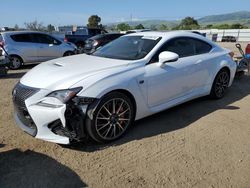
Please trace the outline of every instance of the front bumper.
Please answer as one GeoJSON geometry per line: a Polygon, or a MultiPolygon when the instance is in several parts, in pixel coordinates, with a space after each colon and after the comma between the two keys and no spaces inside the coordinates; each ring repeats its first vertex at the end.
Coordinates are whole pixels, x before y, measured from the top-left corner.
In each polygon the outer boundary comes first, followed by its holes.
{"type": "Polygon", "coordinates": [[[85,135],[84,130],[84,117],[88,106],[78,106],[74,104],[64,104],[58,107],[47,107],[38,105],[39,100],[45,97],[50,91],[46,90],[30,88],[23,85],[19,83],[13,90],[13,101],[15,109],[14,115],[16,123],[21,129],[30,135],[36,138],[51,142],[62,144],[70,144],[70,142],[74,140],[78,141],[82,139],[85,135]],[[21,96],[25,96],[24,98],[21,96]]]}

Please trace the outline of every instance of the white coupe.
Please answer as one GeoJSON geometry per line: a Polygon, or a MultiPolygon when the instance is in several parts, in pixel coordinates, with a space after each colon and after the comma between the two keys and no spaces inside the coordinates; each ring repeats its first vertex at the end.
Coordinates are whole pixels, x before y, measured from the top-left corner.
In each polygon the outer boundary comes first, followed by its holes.
{"type": "Polygon", "coordinates": [[[232,84],[236,70],[236,64],[232,59],[230,51],[224,49],[202,36],[189,32],[176,31],[172,32],[150,32],[136,33],[123,36],[104,46],[91,55],[79,55],[56,59],[40,64],[27,73],[13,89],[13,99],[15,110],[15,119],[20,128],[29,134],[37,138],[61,144],[69,144],[75,141],[79,141],[88,136],[98,142],[110,142],[122,136],[134,121],[164,110],[195,98],[208,95],[218,99],[223,97],[228,87],[232,84]]]}

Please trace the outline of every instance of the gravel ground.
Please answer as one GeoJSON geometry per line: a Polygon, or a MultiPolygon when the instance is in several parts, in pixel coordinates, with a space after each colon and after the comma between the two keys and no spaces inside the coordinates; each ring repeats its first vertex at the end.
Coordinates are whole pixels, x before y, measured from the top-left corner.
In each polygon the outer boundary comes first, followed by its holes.
{"type": "MultiPolygon", "coordinates": [[[[17,128],[12,117],[13,109],[11,98],[11,90],[23,74],[32,67],[28,66],[18,71],[10,71],[8,77],[0,79],[0,184],[0,188],[21,187],[87,187],[196,187],[250,187],[250,121],[250,77],[244,76],[235,80],[224,99],[215,101],[205,97],[187,103],[139,121],[133,126],[123,138],[109,145],[100,145],[92,143],[80,143],[67,147],[34,139],[17,128]]],[[[233,44],[220,44],[234,50],[233,44]]]]}

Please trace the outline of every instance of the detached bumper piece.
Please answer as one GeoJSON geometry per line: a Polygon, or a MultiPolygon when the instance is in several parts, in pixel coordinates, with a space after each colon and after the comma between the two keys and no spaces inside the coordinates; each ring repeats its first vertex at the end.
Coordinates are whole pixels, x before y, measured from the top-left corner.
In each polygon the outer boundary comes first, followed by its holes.
{"type": "Polygon", "coordinates": [[[48,127],[54,134],[58,134],[57,135],[66,137],[70,139],[70,141],[80,141],[84,138],[86,137],[85,131],[84,128],[84,122],[85,116],[83,112],[77,106],[68,104],[65,112],[66,126],[66,127],[63,126],[61,120],[59,120],[59,119],[49,124],[48,127]]]}
{"type": "Polygon", "coordinates": [[[36,136],[37,132],[37,128],[28,111],[25,105],[25,100],[33,95],[39,91],[40,90],[36,88],[32,88],[25,86],[24,86],[20,83],[18,83],[15,87],[12,94],[13,96],[13,100],[15,112],[15,118],[21,123],[20,127],[27,133],[33,136],[36,136]]]}

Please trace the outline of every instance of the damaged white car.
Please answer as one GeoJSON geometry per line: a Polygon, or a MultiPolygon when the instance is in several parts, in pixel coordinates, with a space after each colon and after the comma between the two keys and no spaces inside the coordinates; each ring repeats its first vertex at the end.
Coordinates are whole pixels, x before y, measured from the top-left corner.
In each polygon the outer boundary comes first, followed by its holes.
{"type": "Polygon", "coordinates": [[[134,121],[156,113],[198,97],[209,95],[215,98],[222,98],[234,79],[236,64],[232,59],[230,51],[225,50],[204,37],[188,32],[176,31],[163,33],[159,32],[150,32],[136,33],[123,36],[106,45],[91,55],[79,55],[61,58],[40,64],[27,73],[13,89],[13,100],[15,108],[15,119],[20,128],[29,134],[37,138],[57,143],[68,144],[74,141],[80,141],[88,135],[98,142],[110,142],[122,136],[134,121]]]}

